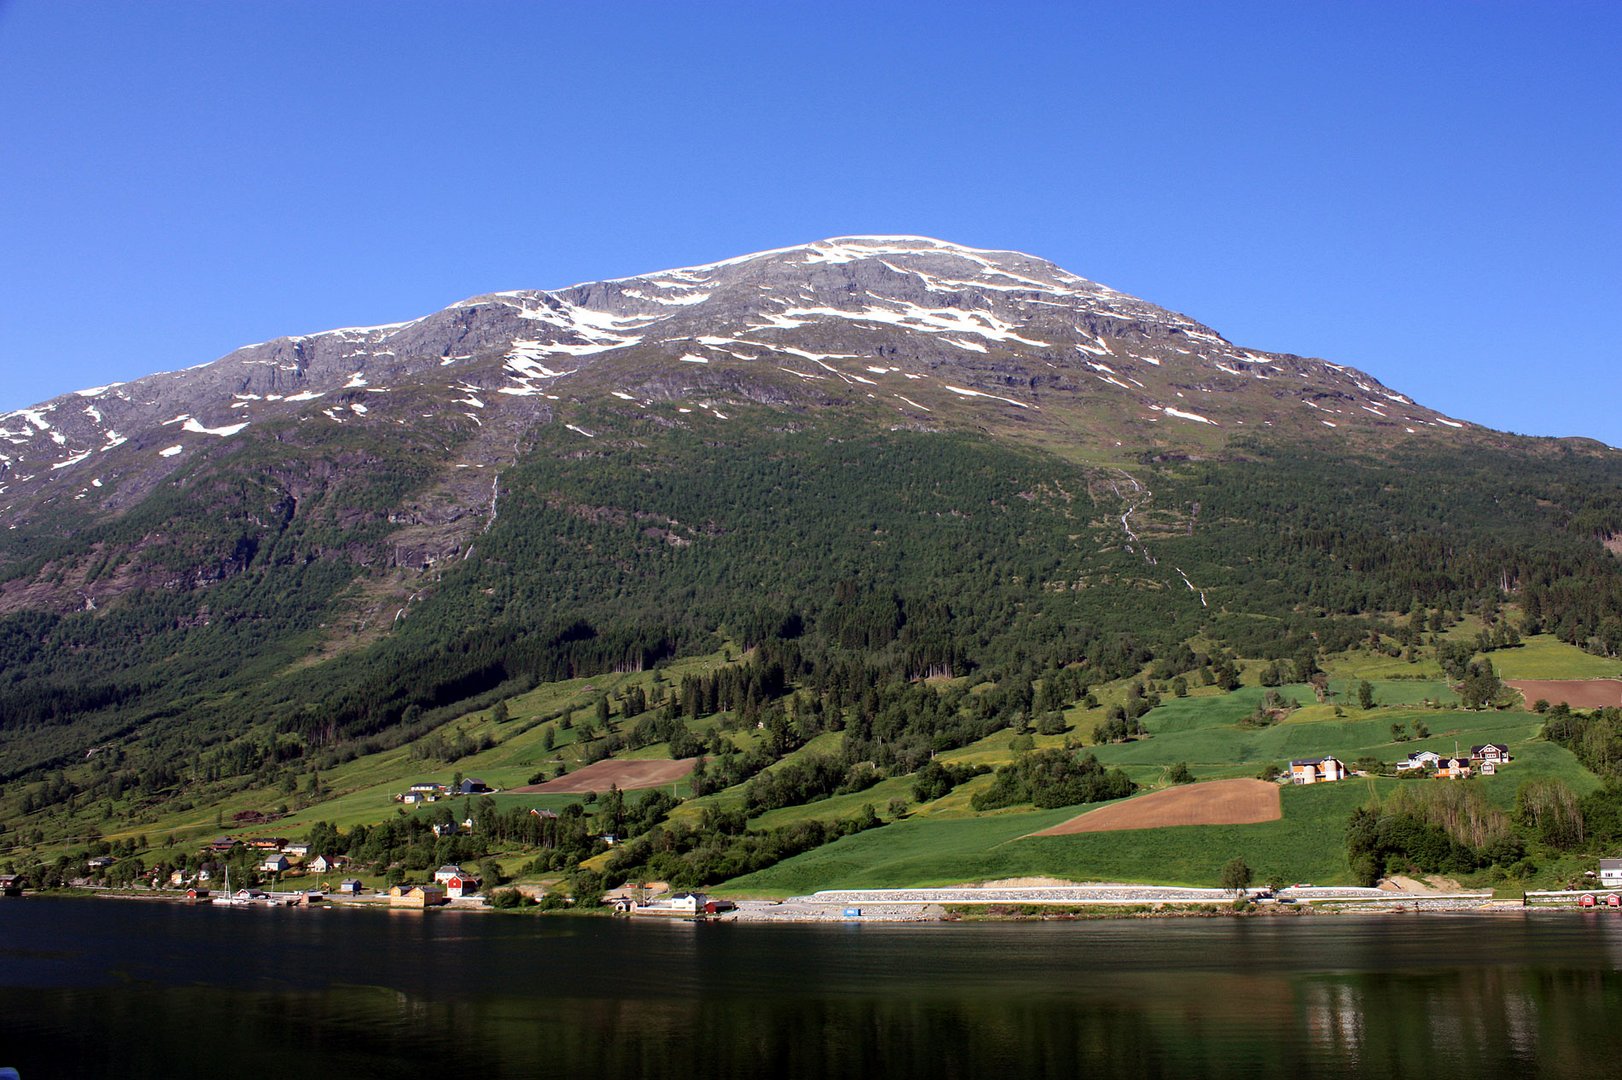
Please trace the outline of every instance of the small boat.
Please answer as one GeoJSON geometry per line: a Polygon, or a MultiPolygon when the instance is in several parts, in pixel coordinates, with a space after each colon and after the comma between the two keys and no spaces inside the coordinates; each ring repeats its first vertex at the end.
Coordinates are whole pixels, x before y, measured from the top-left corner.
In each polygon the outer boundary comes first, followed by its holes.
{"type": "Polygon", "coordinates": [[[225,871],[224,886],[221,895],[213,898],[211,903],[216,904],[234,906],[245,906],[251,903],[249,899],[232,893],[230,889],[228,866],[225,871]]]}

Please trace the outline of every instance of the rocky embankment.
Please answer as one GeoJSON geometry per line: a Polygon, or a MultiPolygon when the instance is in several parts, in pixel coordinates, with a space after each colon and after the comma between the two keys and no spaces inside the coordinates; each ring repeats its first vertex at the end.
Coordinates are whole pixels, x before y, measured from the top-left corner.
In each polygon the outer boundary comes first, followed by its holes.
{"type": "MultiPolygon", "coordinates": [[[[935,921],[947,916],[949,907],[1040,907],[1073,908],[1093,906],[1201,910],[1233,903],[1235,893],[1220,889],[1115,884],[1073,885],[824,891],[780,901],[742,901],[733,919],[752,922],[849,920],[876,921],[935,921]]],[[[1374,888],[1301,886],[1283,889],[1270,896],[1259,890],[1249,890],[1246,895],[1259,900],[1338,910],[1475,910],[1491,905],[1490,893],[1398,893],[1374,888]]]]}

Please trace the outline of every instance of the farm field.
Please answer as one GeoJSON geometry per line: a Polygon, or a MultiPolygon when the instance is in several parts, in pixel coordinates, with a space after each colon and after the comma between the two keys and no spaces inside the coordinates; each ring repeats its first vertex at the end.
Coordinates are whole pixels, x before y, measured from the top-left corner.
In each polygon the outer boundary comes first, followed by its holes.
{"type": "Polygon", "coordinates": [[[1565,679],[1622,678],[1622,661],[1596,656],[1561,641],[1551,635],[1537,635],[1526,638],[1521,646],[1498,650],[1486,655],[1502,679],[1565,679]]]}
{"type": "MultiPolygon", "coordinates": [[[[1212,885],[1224,861],[1240,853],[1262,877],[1335,883],[1350,880],[1340,839],[1352,808],[1414,780],[1377,779],[1283,790],[1255,779],[1267,766],[1286,768],[1290,759],[1335,755],[1350,764],[1366,757],[1387,763],[1424,748],[1450,753],[1483,742],[1505,743],[1516,760],[1497,777],[1475,781],[1498,808],[1512,811],[1516,786],[1533,775],[1558,778],[1583,795],[1600,784],[1567,750],[1541,740],[1542,718],[1524,710],[1466,712],[1445,679],[1426,677],[1426,665],[1389,664],[1393,677],[1374,677],[1372,668],[1392,660],[1376,649],[1330,657],[1328,696],[1321,705],[1305,683],[1272,688],[1296,707],[1279,722],[1254,726],[1252,718],[1269,689],[1251,685],[1229,693],[1202,685],[1180,699],[1162,690],[1162,703],[1142,717],[1146,734],[1129,742],[1092,745],[1093,729],[1126,694],[1130,679],[1098,687],[1099,706],[1067,708],[1068,731],[1030,737],[1036,749],[1081,746],[1147,790],[1115,803],[1048,810],[974,811],[971,798],[994,783],[991,775],[972,776],[938,799],[918,803],[911,775],[891,776],[865,789],[775,809],[751,818],[750,829],[771,830],[806,822],[851,819],[870,806],[889,823],[721,886],[754,895],[782,895],[825,888],[939,885],[1022,876],[1212,885]],[[1184,763],[1200,783],[1167,788],[1169,771],[1184,763]],[[1357,683],[1367,677],[1374,688],[1374,708],[1358,707],[1357,683]],[[1236,793],[1264,793],[1273,803],[1265,812],[1236,793]],[[1211,798],[1218,791],[1235,792],[1232,806],[1211,798]]],[[[421,742],[380,750],[321,771],[319,799],[283,790],[243,790],[226,803],[146,821],[130,831],[195,839],[234,831],[229,818],[236,809],[285,810],[273,831],[296,836],[317,820],[347,828],[398,813],[439,814],[446,806],[401,807],[392,797],[413,782],[475,775],[500,790],[487,798],[497,807],[562,809],[614,784],[634,801],[660,787],[686,800],[669,815],[674,823],[697,824],[706,809],[743,809],[743,785],[690,799],[691,760],[671,761],[665,742],[628,750],[588,766],[581,736],[600,697],[722,666],[727,660],[711,655],[661,669],[548,684],[506,700],[504,709],[474,709],[439,728],[429,741],[470,748],[456,756],[421,742]]],[[[1549,638],[1532,638],[1527,646],[1490,654],[1500,669],[1549,671],[1583,692],[1602,687],[1622,698],[1622,683],[1598,683],[1583,677],[1620,668],[1549,638]]],[[[937,754],[944,764],[1000,766],[1018,757],[1005,728],[967,746],[937,754]]],[[[845,733],[825,730],[772,766],[844,753],[845,733]]],[[[731,745],[746,750],[762,737],[751,727],[725,734],[731,745]]],[[[727,718],[720,715],[685,722],[703,736],[727,718]]],[[[447,804],[459,819],[472,803],[458,796],[447,804]]],[[[1559,698],[1544,686],[1527,697],[1559,698]]]]}
{"type": "Polygon", "coordinates": [[[1222,865],[1237,854],[1246,859],[1260,881],[1310,881],[1320,884],[1349,883],[1350,872],[1341,838],[1352,810],[1408,781],[1383,779],[1350,781],[1282,789],[1283,818],[1259,824],[1189,826],[1051,836],[1033,835],[1075,817],[1079,808],[994,814],[975,818],[912,818],[854,835],[717,887],[731,896],[783,897],[828,889],[931,887],[1022,877],[1047,877],[1079,882],[1138,882],[1210,887],[1218,883],[1222,865]]]}
{"type": "MultiPolygon", "coordinates": [[[[1333,754],[1349,764],[1365,756],[1389,762],[1425,747],[1451,752],[1456,741],[1466,749],[1474,743],[1495,742],[1509,744],[1513,750],[1540,740],[1541,719],[1527,712],[1474,712],[1400,704],[1368,710],[1342,707],[1343,716],[1335,716],[1335,706],[1309,704],[1269,727],[1245,727],[1241,723],[1262,699],[1263,690],[1248,687],[1219,698],[1173,699],[1143,718],[1149,735],[1131,742],[1092,747],[1092,752],[1106,765],[1120,767],[1139,784],[1159,784],[1166,767],[1182,761],[1201,780],[1255,775],[1268,764],[1285,768],[1290,760],[1333,754]],[[1412,737],[1417,723],[1430,731],[1426,739],[1412,737]]],[[[1456,700],[1441,683],[1376,683],[1376,702],[1396,698],[1456,700]]],[[[1290,686],[1279,688],[1284,697],[1313,702],[1309,688],[1290,686]]]]}
{"type": "Polygon", "coordinates": [[[1563,703],[1573,708],[1587,709],[1622,706],[1622,681],[1612,679],[1545,680],[1506,679],[1506,684],[1520,691],[1528,705],[1542,699],[1552,704],[1563,703]]]}
{"type": "MultiPolygon", "coordinates": [[[[179,843],[245,831],[232,826],[231,815],[238,810],[273,811],[287,807],[274,828],[277,835],[298,835],[321,820],[345,829],[377,822],[400,807],[392,798],[414,782],[431,781],[449,785],[457,773],[481,778],[501,793],[490,797],[504,810],[513,805],[557,810],[581,798],[568,792],[518,793],[537,772],[551,773],[559,764],[575,770],[584,756],[577,728],[563,728],[554,718],[572,709],[577,717],[588,716],[599,696],[619,693],[633,685],[650,686],[655,678],[678,680],[686,675],[708,672],[727,664],[721,653],[680,660],[654,672],[603,675],[548,683],[506,700],[509,720],[497,721],[491,709],[472,710],[438,729],[428,740],[462,740],[479,750],[453,759],[432,753],[424,741],[363,755],[320,773],[323,796],[306,804],[280,789],[252,788],[233,795],[224,804],[167,812],[108,833],[110,840],[134,835],[173,836],[179,843]]],[[[668,746],[659,744],[621,753],[615,760],[660,759],[669,765],[668,746]]],[[[702,730],[714,723],[708,719],[688,723],[693,730],[702,730]]],[[[682,779],[677,792],[688,794],[682,779]]],[[[464,800],[454,802],[459,812],[464,800]]]]}
{"type": "Polygon", "coordinates": [[[1040,836],[1060,836],[1094,832],[1138,830],[1176,826],[1251,824],[1276,820],[1282,816],[1280,786],[1275,783],[1251,779],[1231,779],[1175,787],[1120,801],[1090,811],[1033,835],[1040,836]]]}
{"type": "Polygon", "coordinates": [[[692,771],[696,757],[675,760],[639,759],[612,759],[600,761],[584,767],[578,771],[543,783],[512,789],[513,794],[581,794],[592,791],[603,792],[613,785],[624,791],[665,786],[687,777],[692,771]]]}
{"type": "MultiPolygon", "coordinates": [[[[1217,780],[1267,793],[1283,813],[1272,820],[1199,824],[1179,817],[1189,806],[1147,816],[1144,808],[1168,807],[1211,785],[1169,788],[1094,807],[973,814],[968,798],[991,783],[989,775],[975,778],[890,825],[850,837],[722,886],[746,895],[779,896],[832,888],[923,887],[1031,876],[1081,881],[1151,882],[1208,886],[1216,884],[1222,864],[1237,854],[1245,858],[1261,880],[1309,880],[1328,885],[1352,881],[1341,838],[1352,810],[1401,787],[1440,781],[1373,777],[1282,789],[1254,778],[1268,764],[1284,766],[1292,759],[1332,754],[1350,763],[1366,756],[1390,763],[1424,747],[1446,752],[1489,741],[1509,745],[1515,761],[1496,776],[1475,780],[1494,806],[1511,811],[1519,784],[1533,777],[1558,778],[1583,795],[1600,785],[1569,751],[1541,739],[1541,718],[1526,711],[1463,711],[1445,681],[1402,679],[1374,681],[1376,707],[1366,711],[1355,706],[1355,681],[1332,681],[1330,702],[1319,706],[1307,685],[1277,687],[1283,697],[1308,702],[1282,722],[1257,728],[1241,726],[1267,692],[1258,687],[1169,699],[1143,717],[1148,735],[1131,742],[1087,747],[1106,765],[1121,768],[1145,788],[1163,785],[1170,765],[1185,762],[1199,780],[1217,780]],[[1416,724],[1428,729],[1427,738],[1414,738],[1416,724]]],[[[777,811],[757,825],[779,825],[803,817],[847,816],[866,801],[882,809],[897,783],[888,780],[878,789],[777,811]]],[[[995,764],[1014,759],[1006,730],[941,757],[945,762],[995,764]]],[[[1035,743],[1061,745],[1064,738],[1049,736],[1035,743]]]]}

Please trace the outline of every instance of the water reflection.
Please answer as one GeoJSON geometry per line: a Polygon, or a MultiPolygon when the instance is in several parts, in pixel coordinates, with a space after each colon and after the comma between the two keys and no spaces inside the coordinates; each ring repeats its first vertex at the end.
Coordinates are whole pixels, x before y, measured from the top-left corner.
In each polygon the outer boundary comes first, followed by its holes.
{"type": "Polygon", "coordinates": [[[215,912],[143,905],[32,900],[0,906],[0,1064],[17,1064],[26,1076],[185,1076],[215,1073],[226,1060],[258,1070],[340,1068],[363,1077],[463,1060],[484,1077],[576,1076],[989,1077],[1585,1076],[1622,1048],[1616,1017],[1622,1004],[1622,919],[1575,915],[1498,918],[1321,918],[1022,925],[757,927],[355,912],[215,912]]]}

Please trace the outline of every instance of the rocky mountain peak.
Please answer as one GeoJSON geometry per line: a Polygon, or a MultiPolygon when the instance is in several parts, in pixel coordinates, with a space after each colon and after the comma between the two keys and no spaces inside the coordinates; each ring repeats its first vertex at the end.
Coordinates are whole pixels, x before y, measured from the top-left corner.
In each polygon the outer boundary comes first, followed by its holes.
{"type": "Polygon", "coordinates": [[[320,425],[411,424],[440,414],[505,431],[569,419],[559,412],[590,401],[631,409],[665,409],[674,423],[724,422],[728,407],[750,401],[807,408],[836,403],[863,404],[924,424],[1038,425],[1050,435],[1131,450],[1188,443],[1208,447],[1230,433],[1269,428],[1323,437],[1357,432],[1391,438],[1463,428],[1348,366],[1237,347],[1208,326],[1019,252],[984,250],[913,236],[849,236],[621,279],[476,296],[410,322],[286,337],[241,348],[206,365],[76,392],[0,417],[0,522],[43,500],[106,501],[108,488],[122,488],[124,504],[188,462],[281,421],[320,425]]]}

